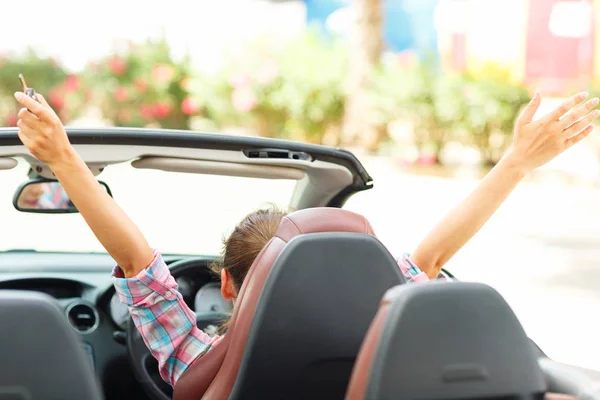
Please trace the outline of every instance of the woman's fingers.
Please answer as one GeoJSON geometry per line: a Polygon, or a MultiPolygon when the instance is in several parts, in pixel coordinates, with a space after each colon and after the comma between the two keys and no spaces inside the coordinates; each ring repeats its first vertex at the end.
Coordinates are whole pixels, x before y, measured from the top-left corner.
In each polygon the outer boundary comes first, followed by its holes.
{"type": "Polygon", "coordinates": [[[17,122],[17,125],[22,132],[29,138],[34,141],[37,136],[38,136],[38,129],[35,122],[32,125],[32,121],[28,121],[23,119],[19,119],[17,122]]]}
{"type": "Polygon", "coordinates": [[[50,105],[49,105],[44,96],[39,93],[37,93],[35,94],[38,100],[41,104],[45,106],[49,109],[51,109],[50,105]]]}
{"type": "Polygon", "coordinates": [[[600,110],[595,110],[568,127],[560,134],[565,140],[575,135],[580,132],[589,125],[600,116],[600,110]]]}
{"type": "Polygon", "coordinates": [[[27,133],[29,130],[26,124],[21,120],[20,119],[17,123],[18,128],[19,126],[18,136],[21,141],[28,149],[32,147],[34,145],[34,141],[33,140],[27,133]]]}
{"type": "MultiPolygon", "coordinates": [[[[561,121],[564,127],[567,128],[574,124],[582,118],[587,112],[595,107],[599,104],[600,100],[596,97],[587,101],[584,105],[572,110],[561,119],[561,121]]],[[[579,130],[583,129],[582,126],[579,130]]]]}
{"type": "Polygon", "coordinates": [[[32,113],[26,108],[22,108],[18,113],[17,115],[18,119],[25,121],[30,125],[34,124],[35,122],[39,122],[39,119],[32,113]]]}
{"type": "Polygon", "coordinates": [[[583,92],[573,96],[564,102],[558,107],[544,118],[545,122],[556,122],[574,107],[579,104],[588,97],[589,94],[587,92],[583,92]]]}
{"type": "Polygon", "coordinates": [[[26,108],[38,118],[41,120],[46,120],[50,119],[51,115],[48,108],[25,94],[21,92],[16,92],[15,95],[16,100],[24,107],[26,108]]]}
{"type": "Polygon", "coordinates": [[[545,400],[578,400],[577,397],[569,395],[564,394],[550,393],[546,393],[544,399],[545,400]]]}
{"type": "Polygon", "coordinates": [[[594,128],[592,125],[589,125],[580,132],[574,136],[572,136],[565,140],[565,148],[568,148],[574,145],[587,137],[592,132],[594,128]]]}
{"type": "Polygon", "coordinates": [[[518,117],[517,124],[523,125],[531,122],[539,107],[541,103],[541,98],[540,93],[536,91],[533,96],[531,100],[525,108],[520,116],[518,117]]]}

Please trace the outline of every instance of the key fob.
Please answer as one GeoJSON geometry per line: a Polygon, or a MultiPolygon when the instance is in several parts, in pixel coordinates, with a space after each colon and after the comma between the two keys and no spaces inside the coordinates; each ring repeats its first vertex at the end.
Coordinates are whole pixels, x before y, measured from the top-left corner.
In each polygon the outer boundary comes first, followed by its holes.
{"type": "Polygon", "coordinates": [[[27,88],[26,91],[27,96],[28,96],[37,101],[37,99],[35,95],[35,90],[32,88],[27,88]]]}

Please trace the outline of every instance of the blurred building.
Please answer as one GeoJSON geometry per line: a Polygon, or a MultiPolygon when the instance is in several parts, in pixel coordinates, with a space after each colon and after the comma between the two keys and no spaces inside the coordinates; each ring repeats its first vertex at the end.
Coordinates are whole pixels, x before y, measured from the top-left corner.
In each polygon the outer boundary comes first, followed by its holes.
{"type": "Polygon", "coordinates": [[[600,79],[600,38],[596,23],[600,14],[600,1],[596,0],[441,0],[436,11],[436,24],[439,34],[439,46],[444,64],[453,68],[477,72],[493,66],[508,69],[514,79],[541,89],[544,93],[560,95],[581,88],[588,88],[594,79],[600,79]]]}
{"type": "MultiPolygon", "coordinates": [[[[396,52],[411,51],[422,53],[439,54],[444,66],[477,73],[492,69],[506,69],[515,80],[540,88],[544,93],[560,95],[578,88],[590,86],[593,80],[600,81],[600,30],[595,27],[600,14],[600,0],[382,0],[384,16],[384,38],[388,50],[396,52]]],[[[308,24],[317,25],[332,33],[345,34],[352,26],[352,0],[302,0],[306,8],[306,19],[308,24]]]]}
{"type": "MultiPolygon", "coordinates": [[[[600,87],[600,30],[596,28],[600,13],[600,0],[381,0],[384,13],[384,37],[387,49],[395,52],[408,51],[437,54],[445,67],[478,72],[491,66],[507,69],[514,79],[541,88],[545,93],[560,94],[589,86],[594,80],[600,87]]],[[[216,2],[204,2],[185,0],[171,0],[168,7],[156,0],[106,1],[94,9],[94,18],[90,18],[85,2],[30,0],[31,6],[38,11],[28,17],[31,28],[22,32],[19,18],[7,19],[0,27],[0,35],[11,39],[0,42],[0,57],[21,53],[30,46],[40,54],[55,57],[73,71],[81,70],[88,60],[99,57],[113,50],[116,42],[121,39],[140,41],[149,36],[165,34],[176,55],[190,55],[199,69],[215,69],[231,47],[243,47],[251,38],[263,35],[280,38],[291,37],[303,31],[307,25],[317,25],[334,34],[347,34],[353,23],[352,0],[223,0],[216,2]],[[47,18],[57,9],[69,9],[71,17],[65,29],[56,29],[53,20],[47,18]],[[143,10],[143,18],[130,18],[143,10]],[[111,21],[111,29],[106,29],[106,21],[111,21]]],[[[5,15],[19,15],[20,2],[7,2],[2,6],[5,15]]]]}
{"type": "MultiPolygon", "coordinates": [[[[416,50],[421,52],[433,54],[437,53],[437,34],[434,22],[434,14],[439,0],[382,0],[384,19],[384,29],[383,34],[385,43],[388,50],[396,52],[408,50],[416,50]]],[[[352,0],[302,0],[306,8],[306,20],[308,25],[316,25],[331,33],[346,34],[352,25],[352,0]]]]}

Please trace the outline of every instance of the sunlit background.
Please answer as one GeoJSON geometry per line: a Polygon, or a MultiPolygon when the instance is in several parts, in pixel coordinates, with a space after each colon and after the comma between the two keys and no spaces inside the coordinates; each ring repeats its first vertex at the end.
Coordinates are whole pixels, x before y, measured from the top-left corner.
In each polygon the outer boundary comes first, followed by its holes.
{"type": "MultiPolygon", "coordinates": [[[[155,127],[284,138],[349,148],[358,155],[374,178],[375,189],[353,197],[346,207],[368,216],[384,243],[396,254],[412,251],[430,228],[476,184],[476,180],[496,163],[510,143],[513,121],[536,88],[545,96],[541,113],[576,91],[587,90],[594,94],[600,79],[600,0],[339,0],[269,1],[247,0],[192,1],[106,0],[101,2],[29,0],[25,6],[22,2],[3,2],[0,33],[0,126],[15,126],[17,109],[12,94],[19,89],[17,75],[22,72],[30,85],[45,96],[67,125],[155,127]]],[[[529,334],[551,358],[600,370],[599,324],[596,317],[600,308],[600,141],[597,133],[527,179],[477,237],[449,263],[448,268],[461,279],[480,281],[496,287],[513,306],[529,334]]],[[[174,227],[186,232],[186,244],[206,240],[218,244],[223,232],[204,226],[191,226],[179,207],[182,221],[164,218],[164,232],[174,227]]],[[[0,221],[16,223],[10,202],[17,182],[3,180],[0,174],[0,221]]],[[[185,202],[201,207],[228,195],[227,188],[216,186],[207,195],[196,188],[185,202]]],[[[137,208],[134,198],[127,198],[127,177],[116,173],[109,177],[117,199],[132,210],[137,208]]],[[[38,240],[32,227],[14,228],[26,231],[32,241],[38,240]]]]}

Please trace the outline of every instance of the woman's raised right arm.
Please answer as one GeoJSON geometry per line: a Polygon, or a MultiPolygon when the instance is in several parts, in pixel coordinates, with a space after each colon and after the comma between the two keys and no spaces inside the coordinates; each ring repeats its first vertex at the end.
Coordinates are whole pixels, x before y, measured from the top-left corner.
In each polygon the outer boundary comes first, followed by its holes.
{"type": "Polygon", "coordinates": [[[20,110],[18,123],[20,139],[32,154],[50,167],[76,207],[102,245],[122,269],[126,277],[132,277],[152,263],[154,253],[145,238],[136,225],[106,192],[104,188],[98,183],[90,170],[71,145],[61,121],[42,96],[37,94],[40,104],[22,93],[16,93],[15,97],[24,108],[20,110]]]}

